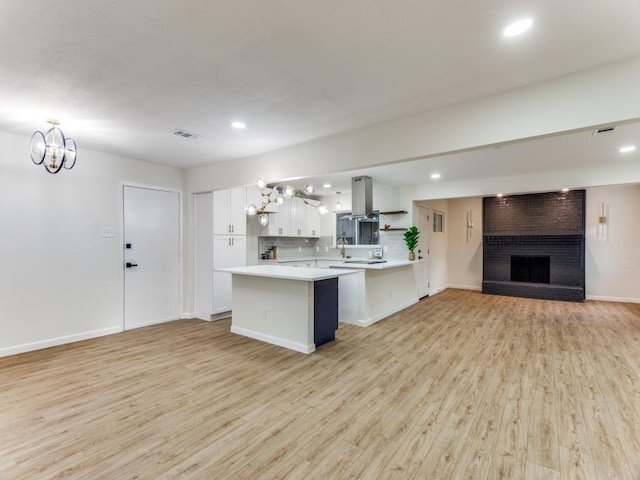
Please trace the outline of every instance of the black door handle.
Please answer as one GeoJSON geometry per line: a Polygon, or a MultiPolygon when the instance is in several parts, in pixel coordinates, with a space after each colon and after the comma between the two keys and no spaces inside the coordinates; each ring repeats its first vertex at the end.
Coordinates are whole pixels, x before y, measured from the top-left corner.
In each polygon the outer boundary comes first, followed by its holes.
{"type": "Polygon", "coordinates": [[[137,267],[138,265],[139,264],[135,264],[133,263],[127,262],[126,264],[126,268],[128,268],[137,267]]]}
{"type": "Polygon", "coordinates": [[[422,256],[418,256],[418,260],[422,259],[423,257],[422,256]]]}

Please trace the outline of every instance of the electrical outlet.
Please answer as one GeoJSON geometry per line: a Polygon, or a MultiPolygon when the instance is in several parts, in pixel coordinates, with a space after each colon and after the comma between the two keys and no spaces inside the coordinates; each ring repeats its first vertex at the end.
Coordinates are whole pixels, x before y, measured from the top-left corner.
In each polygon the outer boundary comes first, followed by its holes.
{"type": "Polygon", "coordinates": [[[298,248],[298,252],[302,252],[302,247],[299,246],[298,248]]]}
{"type": "Polygon", "coordinates": [[[316,246],[316,252],[319,252],[320,251],[320,247],[318,246],[316,246]]]}
{"type": "Polygon", "coordinates": [[[267,309],[265,309],[267,308],[263,309],[262,316],[264,321],[268,320],[267,319],[267,309]]]}
{"type": "Polygon", "coordinates": [[[387,253],[388,251],[388,247],[386,244],[383,248],[384,252],[387,253]]]}
{"type": "Polygon", "coordinates": [[[329,251],[329,247],[327,246],[325,246],[325,252],[328,252],[329,251]]]}

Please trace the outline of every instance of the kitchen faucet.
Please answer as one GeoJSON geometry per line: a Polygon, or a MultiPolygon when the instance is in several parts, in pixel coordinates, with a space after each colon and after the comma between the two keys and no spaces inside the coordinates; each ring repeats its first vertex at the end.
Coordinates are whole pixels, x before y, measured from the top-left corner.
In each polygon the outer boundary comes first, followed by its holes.
{"type": "Polygon", "coordinates": [[[341,253],[341,257],[344,259],[346,256],[345,248],[346,240],[343,236],[342,238],[338,239],[338,241],[337,242],[340,247],[341,253]]]}

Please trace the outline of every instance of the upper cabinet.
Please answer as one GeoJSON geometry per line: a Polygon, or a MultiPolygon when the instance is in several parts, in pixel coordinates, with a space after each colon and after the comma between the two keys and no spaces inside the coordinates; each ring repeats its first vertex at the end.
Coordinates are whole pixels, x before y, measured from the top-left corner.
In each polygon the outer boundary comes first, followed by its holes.
{"type": "Polygon", "coordinates": [[[213,233],[225,235],[246,235],[246,214],[245,210],[246,204],[245,188],[233,188],[235,189],[221,190],[213,192],[213,233]]]}
{"type": "Polygon", "coordinates": [[[320,216],[315,209],[305,204],[302,199],[295,197],[285,201],[279,208],[278,212],[269,214],[269,224],[263,231],[262,235],[272,237],[282,236],[285,237],[321,237],[321,221],[320,216]]]}

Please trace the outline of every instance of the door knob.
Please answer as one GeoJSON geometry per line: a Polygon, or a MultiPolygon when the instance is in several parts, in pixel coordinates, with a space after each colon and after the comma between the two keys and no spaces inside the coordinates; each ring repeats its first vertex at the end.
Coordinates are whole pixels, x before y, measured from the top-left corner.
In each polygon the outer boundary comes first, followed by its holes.
{"type": "Polygon", "coordinates": [[[418,256],[418,260],[422,259],[423,257],[422,256],[418,256]]]}
{"type": "Polygon", "coordinates": [[[127,262],[126,264],[126,268],[128,268],[137,267],[138,265],[138,264],[127,262]]]}

